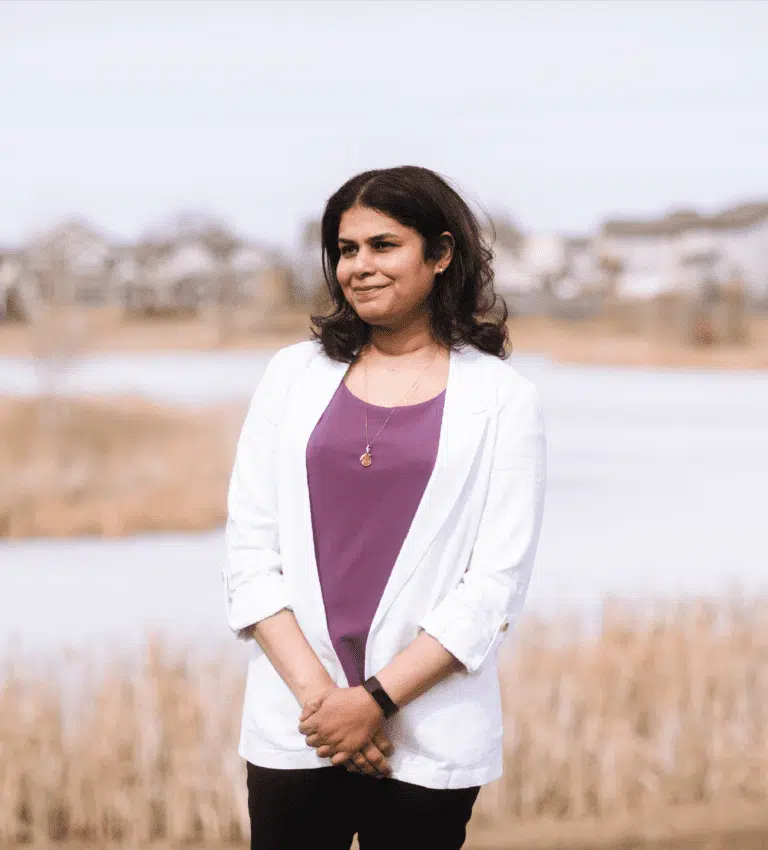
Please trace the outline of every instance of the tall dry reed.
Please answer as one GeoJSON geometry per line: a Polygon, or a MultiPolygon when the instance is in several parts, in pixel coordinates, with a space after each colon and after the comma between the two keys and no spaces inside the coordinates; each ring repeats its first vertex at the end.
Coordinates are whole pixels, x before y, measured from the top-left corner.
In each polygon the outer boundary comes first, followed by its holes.
{"type": "MultiPolygon", "coordinates": [[[[600,628],[589,630],[576,622],[538,622],[529,617],[520,627],[513,646],[503,648],[501,662],[505,733],[505,777],[483,788],[472,820],[484,827],[531,824],[546,819],[612,818],[638,812],[664,813],[695,803],[768,803],[768,601],[681,602],[640,610],[618,604],[607,606],[600,628]]],[[[190,647],[175,647],[166,639],[150,637],[137,660],[126,655],[96,661],[91,654],[54,658],[46,670],[18,657],[9,659],[0,694],[0,845],[57,839],[103,844],[112,839],[139,846],[156,841],[240,842],[248,833],[243,764],[236,753],[245,666],[234,644],[208,657],[190,647]]]]}

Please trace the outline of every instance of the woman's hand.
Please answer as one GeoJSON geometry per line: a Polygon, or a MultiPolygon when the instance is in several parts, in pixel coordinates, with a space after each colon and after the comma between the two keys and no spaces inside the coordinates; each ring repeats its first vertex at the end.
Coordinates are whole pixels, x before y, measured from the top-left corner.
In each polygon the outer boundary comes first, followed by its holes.
{"type": "Polygon", "coordinates": [[[393,745],[379,727],[383,715],[381,709],[363,687],[359,686],[352,688],[332,688],[305,702],[300,718],[299,731],[304,734],[308,745],[315,747],[320,757],[330,757],[334,766],[348,762],[348,769],[357,767],[360,772],[388,775],[391,769],[385,757],[393,752],[393,745]]]}

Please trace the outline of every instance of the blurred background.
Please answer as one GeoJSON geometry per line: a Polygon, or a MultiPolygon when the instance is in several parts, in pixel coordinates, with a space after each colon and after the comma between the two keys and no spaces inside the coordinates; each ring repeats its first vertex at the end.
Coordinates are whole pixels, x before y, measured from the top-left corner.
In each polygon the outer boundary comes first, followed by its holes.
{"type": "Polygon", "coordinates": [[[236,753],[246,656],[226,627],[221,571],[226,488],[245,407],[272,352],[309,336],[309,315],[327,304],[320,268],[319,220],[326,198],[347,178],[364,169],[417,163],[447,176],[472,203],[493,246],[496,289],[510,308],[511,364],[535,382],[543,400],[549,440],[549,491],[542,537],[524,618],[504,647],[505,777],[483,789],[469,830],[470,848],[763,848],[768,845],[768,572],[765,481],[768,474],[768,5],[762,2],[223,2],[5,2],[0,7],[0,675],[0,845],[246,846],[248,830],[243,765],[236,753]]]}

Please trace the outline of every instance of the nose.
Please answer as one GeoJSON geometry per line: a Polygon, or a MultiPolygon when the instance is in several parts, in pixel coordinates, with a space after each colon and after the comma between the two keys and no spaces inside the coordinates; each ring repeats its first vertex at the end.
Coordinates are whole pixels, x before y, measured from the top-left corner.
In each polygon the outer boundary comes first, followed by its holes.
{"type": "Polygon", "coordinates": [[[359,278],[363,278],[375,273],[375,268],[372,255],[368,250],[362,248],[357,251],[354,259],[353,270],[353,274],[359,278]]]}

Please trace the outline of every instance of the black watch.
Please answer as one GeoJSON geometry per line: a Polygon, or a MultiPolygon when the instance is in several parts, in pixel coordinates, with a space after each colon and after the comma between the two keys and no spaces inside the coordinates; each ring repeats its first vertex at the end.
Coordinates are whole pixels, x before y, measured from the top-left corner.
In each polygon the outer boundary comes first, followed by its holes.
{"type": "Polygon", "coordinates": [[[392,716],[400,709],[391,699],[378,680],[375,676],[370,676],[367,680],[363,682],[363,687],[368,691],[378,704],[382,710],[385,718],[392,716]]]}

